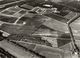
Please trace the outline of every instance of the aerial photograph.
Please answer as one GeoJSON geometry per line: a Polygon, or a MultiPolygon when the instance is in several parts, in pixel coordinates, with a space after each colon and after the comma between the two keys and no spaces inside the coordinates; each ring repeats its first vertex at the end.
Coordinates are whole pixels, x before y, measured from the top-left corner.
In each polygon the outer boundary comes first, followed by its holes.
{"type": "Polygon", "coordinates": [[[80,0],[0,0],[0,58],[80,58],[80,0]]]}

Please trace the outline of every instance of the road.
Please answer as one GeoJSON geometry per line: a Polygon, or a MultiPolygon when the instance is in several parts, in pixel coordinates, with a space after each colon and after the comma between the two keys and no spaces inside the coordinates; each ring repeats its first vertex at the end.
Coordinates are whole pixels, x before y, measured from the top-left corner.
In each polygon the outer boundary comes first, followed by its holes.
{"type": "Polygon", "coordinates": [[[9,42],[5,40],[0,42],[0,47],[1,47],[7,51],[11,54],[18,58],[35,58],[33,57],[37,58],[41,58],[39,57],[35,54],[33,54],[33,53],[29,51],[24,49],[25,48],[22,48],[19,46],[13,43],[9,42]]]}
{"type": "Polygon", "coordinates": [[[54,58],[52,57],[57,58],[61,58],[59,57],[64,58],[71,58],[71,54],[70,51],[66,50],[63,50],[58,48],[54,48],[43,45],[35,44],[27,42],[16,42],[20,45],[23,46],[32,50],[40,54],[45,56],[47,58],[54,58]]]}

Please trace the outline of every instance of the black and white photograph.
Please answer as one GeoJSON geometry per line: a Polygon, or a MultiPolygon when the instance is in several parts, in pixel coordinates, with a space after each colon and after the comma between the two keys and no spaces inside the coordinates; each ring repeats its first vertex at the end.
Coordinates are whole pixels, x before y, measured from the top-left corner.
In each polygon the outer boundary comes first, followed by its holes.
{"type": "Polygon", "coordinates": [[[0,0],[0,58],[80,58],[80,0],[0,0]]]}

